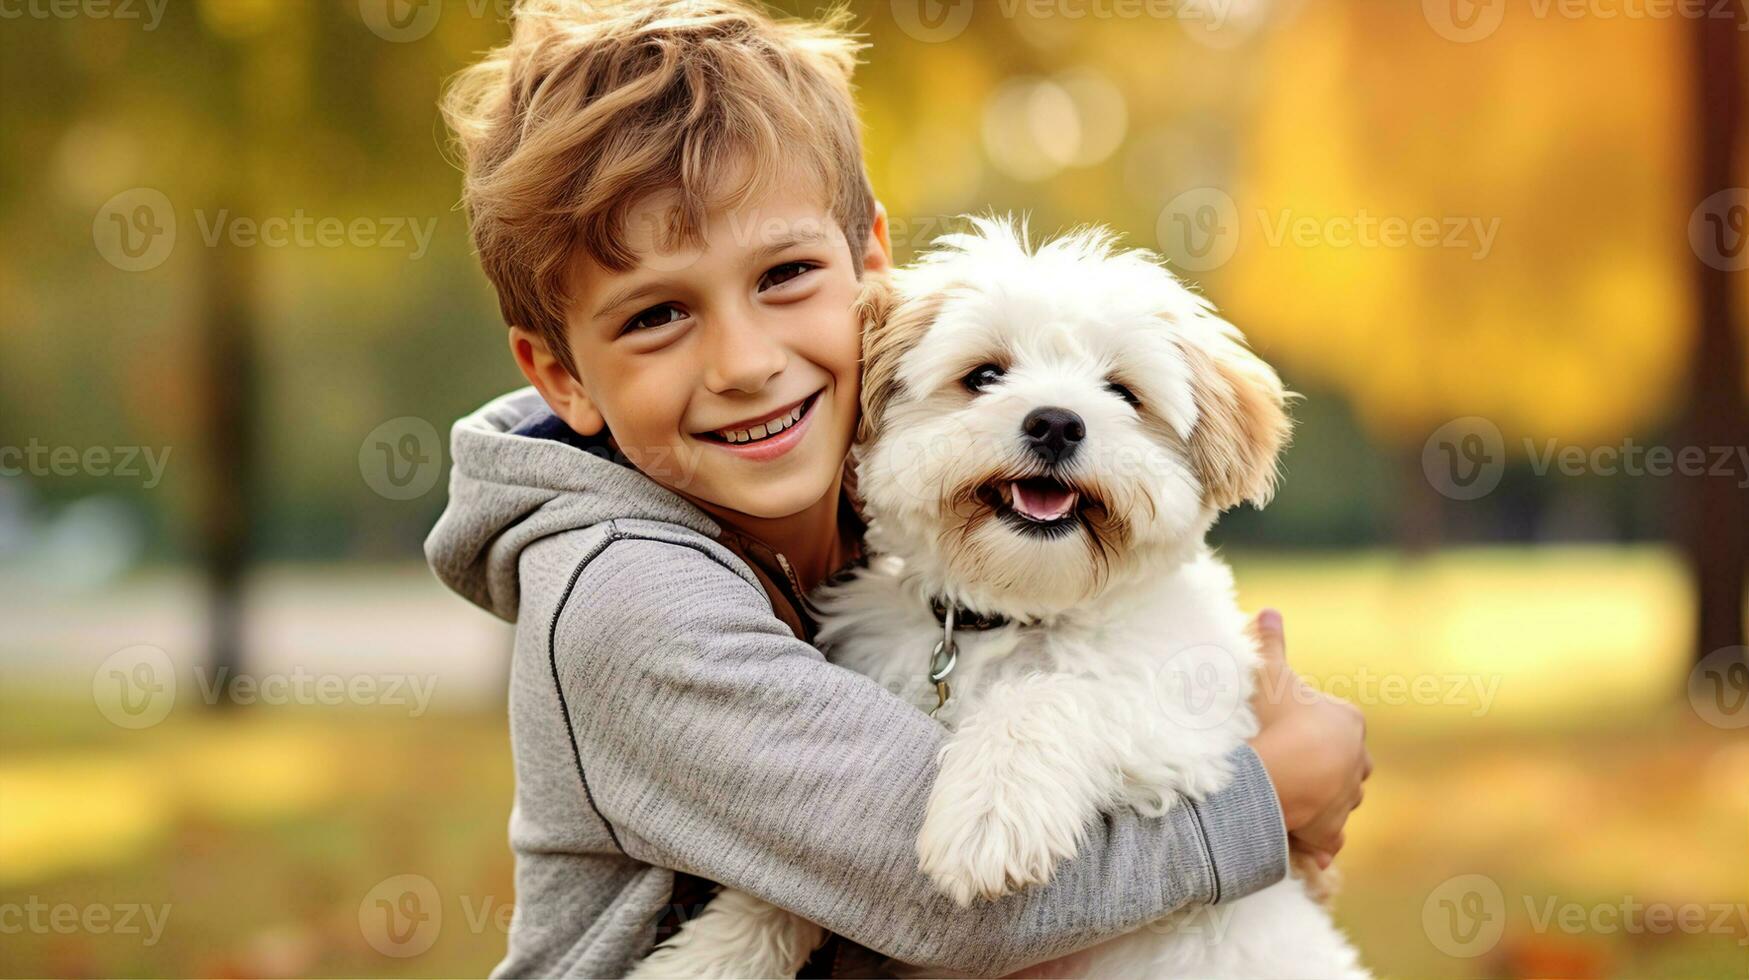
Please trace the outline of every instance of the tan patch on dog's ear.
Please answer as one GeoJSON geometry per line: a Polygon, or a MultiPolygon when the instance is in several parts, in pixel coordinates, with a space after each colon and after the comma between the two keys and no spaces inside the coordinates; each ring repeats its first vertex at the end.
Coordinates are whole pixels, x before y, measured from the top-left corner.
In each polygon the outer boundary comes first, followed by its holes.
{"type": "Polygon", "coordinates": [[[1237,340],[1220,335],[1209,350],[1194,342],[1181,343],[1190,370],[1191,388],[1199,416],[1189,438],[1189,453],[1202,483],[1206,502],[1221,512],[1247,501],[1260,508],[1272,498],[1278,481],[1277,461],[1292,429],[1285,407],[1288,397],[1276,372],[1237,340]]]}
{"type": "Polygon", "coordinates": [[[856,442],[863,445],[874,437],[887,405],[899,389],[898,372],[904,354],[917,344],[933,322],[944,300],[939,294],[908,302],[903,301],[893,285],[886,278],[870,275],[854,308],[862,324],[861,418],[857,429],[856,442]]]}

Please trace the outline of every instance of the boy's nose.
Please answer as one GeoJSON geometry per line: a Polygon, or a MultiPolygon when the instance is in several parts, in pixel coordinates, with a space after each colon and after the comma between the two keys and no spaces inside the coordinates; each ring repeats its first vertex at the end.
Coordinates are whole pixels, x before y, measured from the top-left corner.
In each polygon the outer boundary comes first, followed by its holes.
{"type": "Polygon", "coordinates": [[[705,378],[707,387],[716,394],[734,391],[753,393],[761,390],[770,379],[783,371],[787,364],[787,355],[784,348],[755,324],[744,318],[730,316],[721,318],[707,327],[705,378]]]}

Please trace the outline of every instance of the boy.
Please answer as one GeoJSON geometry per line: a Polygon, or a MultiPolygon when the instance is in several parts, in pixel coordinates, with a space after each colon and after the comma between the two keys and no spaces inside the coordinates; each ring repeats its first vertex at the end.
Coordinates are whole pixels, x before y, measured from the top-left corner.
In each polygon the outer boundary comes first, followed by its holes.
{"type": "Polygon", "coordinates": [[[1157,820],[1113,813],[1049,886],[963,909],[937,893],[917,868],[915,844],[942,734],[931,720],[868,679],[828,664],[813,647],[807,592],[859,556],[861,528],[844,475],[857,415],[859,335],[852,309],[862,275],[884,273],[891,261],[885,218],[867,185],[850,82],[858,48],[837,16],[818,23],[773,20],[744,0],[541,0],[520,5],[510,42],[461,77],[445,105],[466,162],[465,200],[482,263],[499,296],[514,358],[533,388],[496,401],[455,427],[450,505],[426,547],[433,569],[456,591],[518,626],[509,701],[518,790],[509,829],[517,860],[517,912],[498,975],[620,976],[708,899],[712,882],[728,884],[820,923],[836,935],[809,968],[843,976],[888,956],[938,972],[996,976],[1136,928],[1180,907],[1246,895],[1285,874],[1288,831],[1332,854],[1366,769],[1357,712],[1324,700],[1294,699],[1266,707],[1256,751],[1236,752],[1233,786],[1157,820]]]}

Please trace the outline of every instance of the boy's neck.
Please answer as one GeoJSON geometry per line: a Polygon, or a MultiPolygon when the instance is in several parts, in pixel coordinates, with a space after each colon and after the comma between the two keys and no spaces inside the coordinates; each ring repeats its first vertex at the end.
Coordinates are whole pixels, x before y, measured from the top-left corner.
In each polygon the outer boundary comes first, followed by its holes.
{"type": "Polygon", "coordinates": [[[841,476],[833,480],[827,493],[803,511],[780,518],[759,518],[696,499],[692,501],[715,519],[736,532],[756,540],[786,558],[794,570],[804,591],[810,591],[850,559],[851,555],[840,525],[840,500],[843,488],[841,476]]]}

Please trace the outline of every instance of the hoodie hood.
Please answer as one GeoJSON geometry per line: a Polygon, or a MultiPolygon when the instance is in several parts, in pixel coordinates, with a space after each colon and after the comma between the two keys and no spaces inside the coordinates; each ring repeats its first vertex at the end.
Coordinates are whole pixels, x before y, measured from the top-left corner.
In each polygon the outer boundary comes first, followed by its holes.
{"type": "Polygon", "coordinates": [[[457,422],[451,431],[451,469],[448,506],[424,544],[428,563],[441,581],[463,597],[507,621],[515,621],[519,600],[519,560],[523,550],[543,539],[617,519],[642,519],[679,525],[716,539],[722,529],[697,507],[648,478],[617,456],[604,438],[582,438],[558,420],[533,388],[507,394],[457,422]]]}

